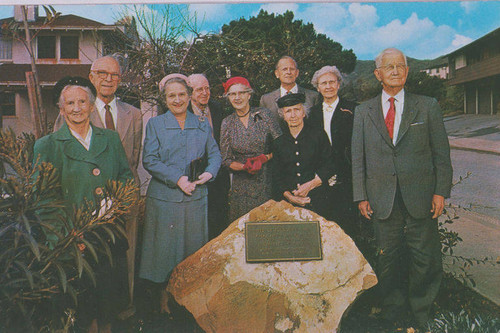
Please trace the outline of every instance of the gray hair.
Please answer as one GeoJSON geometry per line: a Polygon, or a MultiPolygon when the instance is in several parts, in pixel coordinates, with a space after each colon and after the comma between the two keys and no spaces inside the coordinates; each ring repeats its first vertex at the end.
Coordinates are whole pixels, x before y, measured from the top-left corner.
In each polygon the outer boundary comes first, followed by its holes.
{"type": "Polygon", "coordinates": [[[90,103],[92,106],[95,102],[96,97],[95,96],[92,92],[90,88],[84,86],[76,85],[66,85],[62,90],[59,96],[59,99],[57,104],[58,108],[63,106],[65,102],[64,97],[64,92],[66,92],[69,88],[76,87],[81,89],[85,91],[87,94],[90,103]]]}
{"type": "Polygon", "coordinates": [[[119,60],[117,56],[111,55],[107,55],[102,57],[101,57],[93,61],[91,67],[91,71],[94,71],[95,69],[95,64],[101,60],[102,59],[110,59],[114,60],[117,64],[119,68],[120,73],[118,74],[122,74],[122,67],[119,60]]]}
{"type": "Polygon", "coordinates": [[[339,84],[342,83],[343,78],[341,73],[336,66],[325,66],[315,72],[311,80],[311,84],[317,89],[318,89],[318,82],[320,77],[325,74],[330,73],[334,74],[337,78],[339,84]]]}
{"type": "Polygon", "coordinates": [[[208,82],[208,79],[205,74],[201,73],[196,73],[189,75],[187,78],[187,84],[190,86],[192,86],[192,81],[198,78],[203,78],[207,80],[208,82]]]}
{"type": "Polygon", "coordinates": [[[405,65],[406,67],[407,65],[407,58],[405,54],[400,50],[396,48],[387,48],[385,49],[379,53],[375,59],[376,68],[377,68],[381,67],[383,58],[385,55],[390,54],[396,53],[400,54],[404,57],[405,65]]]}
{"type": "Polygon", "coordinates": [[[297,63],[291,56],[285,55],[286,56],[282,56],[278,61],[275,66],[275,70],[278,70],[278,66],[280,61],[286,59],[287,59],[291,60],[294,64],[296,69],[298,69],[298,67],[297,63]]]}
{"type": "MultiPolygon", "coordinates": [[[[301,103],[300,103],[304,111],[305,116],[307,119],[308,115],[309,117],[310,109],[303,104],[301,103]]],[[[283,110],[285,108],[278,108],[278,114],[280,117],[280,118],[284,119],[284,115],[283,110]]]]}
{"type": "MultiPolygon", "coordinates": [[[[245,88],[245,90],[243,90],[251,94],[255,93],[254,92],[254,90],[245,85],[240,83],[235,83],[237,84],[231,85],[231,87],[234,86],[240,86],[244,88],[245,88]]],[[[225,93],[223,95],[224,98],[228,98],[228,96],[229,92],[225,93]]],[[[230,89],[229,87],[228,91],[230,89]]]]}

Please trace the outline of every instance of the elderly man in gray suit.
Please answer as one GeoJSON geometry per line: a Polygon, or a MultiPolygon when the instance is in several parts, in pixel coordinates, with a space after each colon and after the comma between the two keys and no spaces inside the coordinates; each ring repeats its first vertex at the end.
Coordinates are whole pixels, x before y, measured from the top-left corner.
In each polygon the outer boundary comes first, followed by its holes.
{"type": "Polygon", "coordinates": [[[303,104],[305,108],[309,109],[319,101],[319,95],[317,92],[300,87],[296,84],[296,80],[299,74],[299,70],[296,62],[291,56],[282,56],[276,65],[275,74],[276,78],[280,80],[281,84],[279,88],[269,93],[263,95],[260,100],[260,107],[264,107],[270,110],[275,120],[280,121],[281,119],[278,113],[278,107],[276,101],[281,97],[289,93],[303,93],[306,97],[305,103],[303,104]]]}
{"type": "Polygon", "coordinates": [[[376,270],[378,275],[382,309],[381,318],[392,322],[402,314],[408,304],[419,328],[425,328],[430,314],[430,308],[438,292],[442,276],[441,247],[436,220],[443,212],[445,198],[449,197],[452,183],[452,171],[448,139],[445,131],[440,108],[435,99],[405,92],[404,87],[409,70],[406,57],[400,50],[390,48],[383,51],[377,56],[374,74],[384,87],[381,94],[357,107],[355,111],[352,144],[353,197],[362,215],[367,219],[373,220],[378,253],[376,270]],[[409,267],[405,275],[405,263],[409,267]]]}
{"type": "MultiPolygon", "coordinates": [[[[89,79],[96,88],[97,94],[94,109],[90,116],[90,121],[94,126],[116,130],[118,133],[125,151],[130,168],[138,185],[140,184],[137,170],[142,142],[142,132],[143,128],[142,115],[139,109],[118,99],[115,94],[121,79],[121,69],[117,60],[111,56],[105,56],[95,60],[92,64],[89,79]]],[[[135,254],[137,234],[137,219],[134,213],[133,215],[126,223],[126,229],[129,246],[127,253],[128,276],[130,296],[132,301],[135,260],[135,254]]],[[[59,115],[54,125],[54,131],[58,130],[64,121],[63,117],[59,115]]]]}

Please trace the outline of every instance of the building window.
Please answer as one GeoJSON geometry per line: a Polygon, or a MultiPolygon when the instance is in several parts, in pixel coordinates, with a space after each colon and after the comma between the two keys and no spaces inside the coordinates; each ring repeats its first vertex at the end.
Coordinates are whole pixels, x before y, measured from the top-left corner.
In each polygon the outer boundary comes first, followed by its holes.
{"type": "Polygon", "coordinates": [[[0,92],[0,114],[3,116],[15,116],[15,93],[7,92],[0,92]]]}
{"type": "Polygon", "coordinates": [[[40,36],[38,37],[37,46],[37,58],[40,59],[55,59],[56,57],[56,37],[54,36],[40,36]]]}
{"type": "Polygon", "coordinates": [[[4,38],[0,37],[0,59],[7,60],[11,60],[12,58],[12,39],[8,38],[4,38]]]}
{"type": "Polygon", "coordinates": [[[60,58],[63,59],[78,59],[79,57],[79,43],[78,36],[61,36],[60,39],[60,58]]]}

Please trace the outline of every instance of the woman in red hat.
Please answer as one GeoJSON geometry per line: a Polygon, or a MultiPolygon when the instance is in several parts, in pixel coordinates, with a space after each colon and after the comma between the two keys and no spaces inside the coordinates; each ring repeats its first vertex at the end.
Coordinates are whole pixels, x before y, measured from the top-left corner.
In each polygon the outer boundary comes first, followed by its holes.
{"type": "Polygon", "coordinates": [[[247,213],[252,209],[272,198],[272,187],[271,172],[268,168],[268,161],[272,158],[271,149],[271,141],[281,134],[280,126],[273,119],[269,110],[265,108],[251,107],[249,102],[253,91],[247,79],[243,77],[233,77],[223,84],[225,93],[235,112],[224,119],[221,126],[221,152],[223,160],[222,165],[228,168],[232,173],[232,181],[229,196],[229,216],[232,221],[247,213]]]}

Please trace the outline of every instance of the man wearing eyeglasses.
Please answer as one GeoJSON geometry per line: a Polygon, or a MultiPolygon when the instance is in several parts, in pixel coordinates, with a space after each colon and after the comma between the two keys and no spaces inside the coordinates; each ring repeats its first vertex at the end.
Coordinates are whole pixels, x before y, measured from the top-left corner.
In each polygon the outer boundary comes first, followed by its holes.
{"type": "Polygon", "coordinates": [[[291,56],[282,56],[276,64],[275,73],[276,78],[280,80],[280,88],[277,89],[269,93],[263,95],[260,100],[260,107],[264,107],[270,110],[275,120],[283,125],[287,128],[286,124],[279,115],[278,111],[277,100],[289,93],[302,93],[306,96],[306,100],[303,105],[308,110],[318,102],[319,96],[317,92],[301,87],[296,84],[296,80],[299,75],[299,70],[296,62],[291,56]]]}
{"type": "Polygon", "coordinates": [[[439,105],[435,99],[406,92],[404,87],[409,71],[405,55],[399,50],[390,48],[381,52],[376,59],[375,77],[382,83],[383,91],[378,96],[358,106],[355,110],[352,145],[353,194],[362,215],[373,222],[377,247],[377,271],[382,311],[381,320],[393,322],[406,314],[408,305],[418,327],[425,328],[430,317],[430,308],[438,292],[442,277],[441,246],[436,219],[443,213],[445,198],[450,196],[452,177],[449,144],[439,105]]]}
{"type": "MultiPolygon", "coordinates": [[[[228,115],[224,111],[220,103],[211,98],[210,85],[208,80],[204,74],[197,74],[188,75],[187,83],[193,89],[190,103],[188,110],[201,117],[204,117],[210,124],[212,128],[214,137],[218,145],[220,145],[220,133],[222,120],[228,115]]],[[[229,173],[221,168],[213,182],[208,183],[208,218],[209,240],[217,237],[228,225],[228,206],[227,208],[229,185],[229,173]]]]}
{"type": "MultiPolygon", "coordinates": [[[[117,131],[125,151],[129,165],[137,184],[140,184],[137,170],[139,163],[139,158],[142,142],[142,132],[143,126],[142,119],[142,115],[139,109],[118,99],[115,94],[121,79],[121,69],[117,60],[111,56],[105,56],[95,60],[92,64],[89,76],[91,83],[95,86],[97,93],[94,109],[90,116],[90,121],[92,125],[117,131]]],[[[130,296],[133,292],[135,258],[135,253],[137,234],[137,219],[135,215],[126,221],[126,229],[129,246],[127,253],[127,259],[130,296]]],[[[60,128],[64,120],[60,114],[54,125],[54,131],[60,128]]]]}

